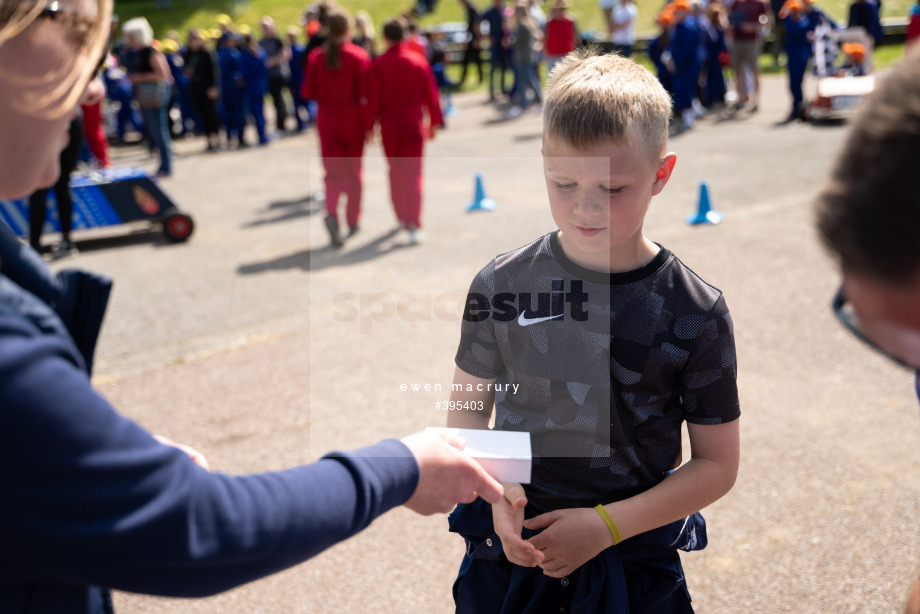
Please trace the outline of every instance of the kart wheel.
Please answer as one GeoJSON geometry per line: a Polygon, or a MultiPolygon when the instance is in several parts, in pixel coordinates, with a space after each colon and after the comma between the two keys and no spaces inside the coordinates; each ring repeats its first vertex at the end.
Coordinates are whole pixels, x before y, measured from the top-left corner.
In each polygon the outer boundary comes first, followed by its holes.
{"type": "Polygon", "coordinates": [[[171,242],[182,242],[188,239],[194,229],[194,224],[192,218],[188,215],[174,210],[168,211],[162,222],[164,235],[171,242]]]}

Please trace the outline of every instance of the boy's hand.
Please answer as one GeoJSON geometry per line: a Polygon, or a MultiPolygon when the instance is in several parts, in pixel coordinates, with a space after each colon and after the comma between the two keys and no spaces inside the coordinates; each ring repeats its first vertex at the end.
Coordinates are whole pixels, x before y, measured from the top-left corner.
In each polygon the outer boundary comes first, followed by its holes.
{"type": "Polygon", "coordinates": [[[505,483],[504,488],[504,497],[492,506],[494,528],[502,542],[504,553],[509,561],[520,566],[531,567],[539,565],[543,562],[543,553],[539,552],[531,543],[523,539],[521,535],[524,523],[524,509],[527,502],[523,487],[517,483],[505,483]]]}
{"type": "Polygon", "coordinates": [[[531,518],[524,523],[529,530],[545,529],[540,533],[527,541],[545,556],[540,566],[546,575],[555,578],[563,578],[610,546],[614,545],[613,538],[604,521],[593,508],[573,508],[554,511],[531,518]]]}

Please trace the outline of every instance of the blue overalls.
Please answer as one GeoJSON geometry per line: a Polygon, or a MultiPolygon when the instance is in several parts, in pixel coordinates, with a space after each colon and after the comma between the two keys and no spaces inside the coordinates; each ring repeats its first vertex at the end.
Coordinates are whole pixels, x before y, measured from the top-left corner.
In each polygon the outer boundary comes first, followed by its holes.
{"type": "Polygon", "coordinates": [[[681,111],[692,107],[692,102],[696,95],[696,91],[700,69],[700,29],[694,16],[688,15],[683,21],[675,25],[669,47],[676,70],[672,76],[673,80],[675,110],[681,111]]]}
{"type": "Polygon", "coordinates": [[[816,21],[808,18],[805,13],[797,11],[791,11],[783,20],[786,30],[784,46],[787,57],[787,68],[789,76],[789,85],[792,98],[792,108],[790,117],[800,116],[803,106],[803,92],[802,85],[807,65],[812,53],[812,44],[808,37],[808,33],[814,31],[816,21]]]}
{"type": "Polygon", "coordinates": [[[243,137],[243,130],[245,125],[244,104],[244,91],[245,85],[242,72],[240,52],[233,48],[222,46],[218,50],[218,61],[220,73],[220,113],[222,122],[226,129],[228,141],[237,138],[240,144],[244,144],[243,137]]]}
{"type": "Polygon", "coordinates": [[[291,58],[289,64],[289,88],[293,99],[294,107],[294,113],[297,123],[297,131],[304,131],[313,116],[308,105],[307,101],[303,99],[300,92],[302,86],[305,60],[305,46],[301,44],[297,43],[291,45],[291,58]],[[303,112],[305,112],[307,120],[305,119],[303,112]]]}
{"type": "Polygon", "coordinates": [[[267,55],[265,50],[260,47],[255,51],[249,48],[244,48],[242,52],[242,72],[245,83],[245,101],[246,115],[253,118],[258,135],[260,145],[269,142],[265,131],[264,100],[268,88],[267,81],[268,72],[265,62],[267,55]]]}

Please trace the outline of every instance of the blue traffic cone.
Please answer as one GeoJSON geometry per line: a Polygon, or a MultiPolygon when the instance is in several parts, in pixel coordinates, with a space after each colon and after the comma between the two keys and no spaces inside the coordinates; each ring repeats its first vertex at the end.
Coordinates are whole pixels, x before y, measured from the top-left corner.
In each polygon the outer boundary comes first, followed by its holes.
{"type": "Polygon", "coordinates": [[[481,173],[476,173],[475,178],[475,191],[474,200],[467,207],[467,211],[473,211],[484,210],[488,211],[496,209],[497,205],[494,201],[485,196],[482,177],[481,173]]]}
{"type": "Polygon", "coordinates": [[[722,221],[723,215],[719,212],[711,209],[707,182],[703,181],[700,185],[700,193],[697,213],[687,218],[688,223],[693,225],[706,223],[711,224],[717,224],[722,221]]]}

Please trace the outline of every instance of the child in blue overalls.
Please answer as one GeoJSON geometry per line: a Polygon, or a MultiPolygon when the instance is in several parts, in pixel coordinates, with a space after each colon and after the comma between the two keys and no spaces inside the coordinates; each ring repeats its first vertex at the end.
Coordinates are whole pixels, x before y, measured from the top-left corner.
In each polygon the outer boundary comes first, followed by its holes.
{"type": "Polygon", "coordinates": [[[673,78],[675,111],[681,116],[681,129],[688,129],[693,126],[696,116],[693,102],[697,95],[697,89],[700,71],[700,29],[695,16],[691,13],[691,6],[688,0],[676,0],[671,3],[675,23],[669,48],[671,60],[668,66],[673,78]]]}
{"type": "Polygon", "coordinates": [[[802,0],[786,0],[778,15],[785,25],[785,31],[784,46],[787,57],[787,68],[789,76],[789,85],[792,98],[792,107],[787,121],[806,120],[803,103],[803,92],[802,85],[807,65],[812,53],[814,32],[817,22],[806,14],[802,0]]]}
{"type": "Polygon", "coordinates": [[[264,100],[268,87],[268,70],[265,63],[268,54],[262,47],[258,45],[251,34],[245,34],[242,39],[241,52],[241,59],[243,79],[245,83],[245,101],[244,106],[248,118],[252,118],[256,128],[260,145],[266,145],[269,141],[265,129],[264,100]]]}
{"type": "Polygon", "coordinates": [[[296,119],[298,133],[304,131],[312,118],[307,101],[302,98],[300,91],[302,87],[306,48],[299,40],[300,30],[295,26],[290,26],[287,31],[289,46],[291,53],[289,64],[289,88],[294,104],[294,115],[296,119]]]}
{"type": "Polygon", "coordinates": [[[111,54],[106,63],[106,67],[102,74],[107,94],[110,100],[119,104],[119,108],[116,117],[116,129],[119,142],[124,143],[127,130],[130,126],[140,134],[144,134],[144,126],[136,109],[132,106],[133,96],[133,87],[124,70],[111,54]]]}
{"type": "Polygon", "coordinates": [[[175,100],[178,104],[181,117],[181,124],[182,135],[191,130],[201,132],[201,120],[192,103],[189,88],[189,77],[184,74],[183,48],[173,39],[165,38],[161,45],[173,78],[175,96],[175,100]]]}
{"type": "Polygon", "coordinates": [[[705,87],[702,91],[705,98],[702,102],[705,107],[711,109],[724,105],[727,89],[723,71],[728,62],[728,51],[725,38],[726,21],[724,5],[712,3],[706,8],[706,18],[700,21],[704,35],[704,43],[706,47],[706,57],[704,65],[705,87]]]}
{"type": "Polygon", "coordinates": [[[669,95],[673,98],[673,80],[664,60],[669,54],[668,49],[670,45],[670,35],[674,20],[672,11],[666,7],[656,16],[656,23],[660,29],[659,35],[648,43],[648,55],[656,70],[656,75],[659,81],[669,95]]]}
{"type": "Polygon", "coordinates": [[[237,48],[236,35],[228,32],[221,36],[218,45],[218,60],[220,75],[220,104],[219,108],[222,122],[226,129],[228,144],[235,141],[241,148],[246,146],[243,134],[245,124],[244,105],[244,92],[245,84],[242,72],[242,60],[241,55],[237,48]]]}

